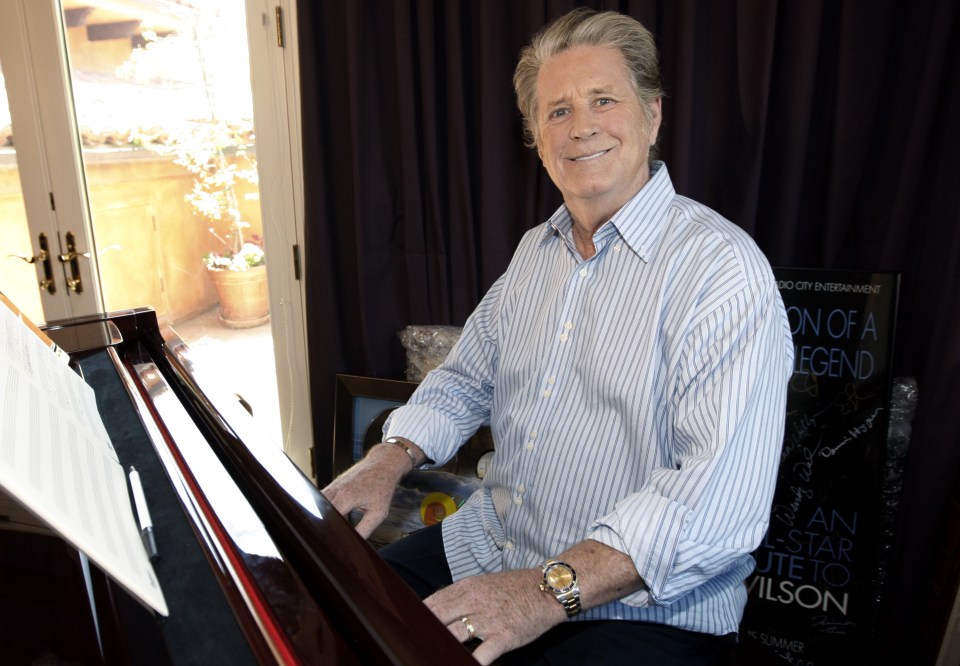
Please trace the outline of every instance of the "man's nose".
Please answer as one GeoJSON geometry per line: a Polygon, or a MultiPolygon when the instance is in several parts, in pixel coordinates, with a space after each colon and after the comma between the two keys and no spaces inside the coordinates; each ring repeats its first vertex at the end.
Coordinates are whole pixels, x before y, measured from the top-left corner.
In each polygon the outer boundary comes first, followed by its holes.
{"type": "Polygon", "coordinates": [[[594,114],[588,109],[575,109],[571,112],[573,117],[572,120],[570,137],[577,139],[584,139],[589,138],[597,133],[599,129],[597,120],[594,114]]]}

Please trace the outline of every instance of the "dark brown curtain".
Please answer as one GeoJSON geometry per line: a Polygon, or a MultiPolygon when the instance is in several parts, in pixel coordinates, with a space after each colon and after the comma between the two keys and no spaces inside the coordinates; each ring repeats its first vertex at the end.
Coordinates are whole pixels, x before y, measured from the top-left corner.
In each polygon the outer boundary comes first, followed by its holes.
{"type": "Polygon", "coordinates": [[[918,379],[920,395],[883,608],[878,655],[905,655],[900,663],[924,663],[936,653],[946,616],[938,606],[953,600],[957,570],[930,576],[949,540],[948,500],[958,487],[960,414],[956,377],[960,366],[960,167],[960,9],[955,1],[738,1],[656,0],[589,3],[553,0],[299,0],[303,121],[309,350],[318,480],[329,480],[334,380],[337,371],[402,379],[406,361],[396,333],[408,324],[461,324],[484,292],[505,267],[521,234],[551,213],[560,200],[531,150],[524,148],[510,81],[519,49],[542,24],[579,4],[623,11],[637,17],[657,35],[667,93],[660,149],[679,191],[717,209],[752,234],[774,265],[897,271],[903,274],[895,372],[918,379]]]}

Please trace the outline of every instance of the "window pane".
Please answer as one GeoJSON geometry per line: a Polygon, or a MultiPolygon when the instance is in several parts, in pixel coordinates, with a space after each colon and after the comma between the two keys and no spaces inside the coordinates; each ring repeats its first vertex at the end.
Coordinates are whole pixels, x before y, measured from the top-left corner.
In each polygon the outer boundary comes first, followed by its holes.
{"type": "MultiPolygon", "coordinates": [[[[72,81],[104,298],[107,310],[149,305],[174,323],[214,308],[220,299],[204,260],[212,252],[221,263],[229,264],[245,243],[259,244],[262,234],[257,184],[244,9],[243,2],[209,0],[195,5],[130,1],[122,3],[65,2],[64,7],[72,81]]],[[[221,303],[221,314],[232,321],[263,323],[267,317],[221,303]]],[[[256,258],[234,261],[234,268],[258,262],[256,258]]],[[[265,275],[262,292],[266,299],[265,275]]]]}

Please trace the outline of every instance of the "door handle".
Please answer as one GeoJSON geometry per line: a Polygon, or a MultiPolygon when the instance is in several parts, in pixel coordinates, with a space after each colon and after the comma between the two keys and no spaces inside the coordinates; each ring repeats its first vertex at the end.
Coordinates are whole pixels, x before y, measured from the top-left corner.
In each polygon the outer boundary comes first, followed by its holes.
{"type": "Polygon", "coordinates": [[[76,250],[75,235],[71,232],[65,234],[67,249],[67,253],[58,255],[58,260],[64,264],[69,264],[71,275],[67,280],[67,287],[76,293],[82,293],[83,288],[79,265],[79,257],[90,257],[90,253],[78,253],[76,250]]]}
{"type": "Polygon", "coordinates": [[[56,289],[48,243],[45,233],[40,233],[38,239],[40,251],[36,256],[27,257],[22,255],[12,254],[7,256],[19,258],[29,264],[40,262],[43,268],[44,278],[39,281],[40,288],[45,290],[50,294],[54,294],[56,289]]]}

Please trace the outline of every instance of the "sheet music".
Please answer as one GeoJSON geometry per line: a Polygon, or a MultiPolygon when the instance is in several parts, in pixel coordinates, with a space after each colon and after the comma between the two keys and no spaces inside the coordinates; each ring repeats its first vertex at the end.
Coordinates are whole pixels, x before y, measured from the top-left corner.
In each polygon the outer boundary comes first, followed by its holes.
{"type": "Polygon", "coordinates": [[[35,530],[43,523],[85,554],[128,591],[161,615],[168,615],[168,608],[143,544],[129,500],[126,474],[119,463],[96,407],[94,392],[56,353],[10,309],[0,304],[0,496],[0,512],[10,509],[9,526],[35,530]],[[26,511],[13,511],[17,505],[26,511]]]}

